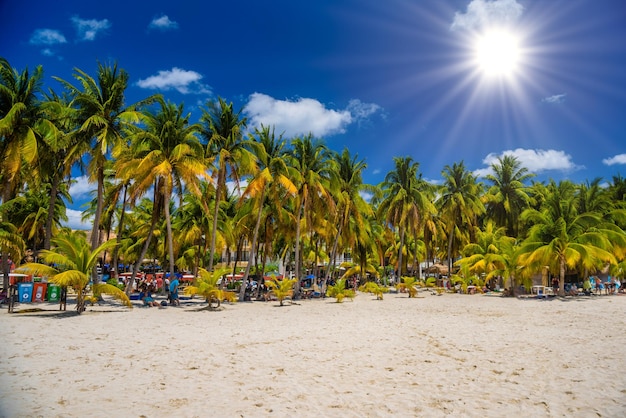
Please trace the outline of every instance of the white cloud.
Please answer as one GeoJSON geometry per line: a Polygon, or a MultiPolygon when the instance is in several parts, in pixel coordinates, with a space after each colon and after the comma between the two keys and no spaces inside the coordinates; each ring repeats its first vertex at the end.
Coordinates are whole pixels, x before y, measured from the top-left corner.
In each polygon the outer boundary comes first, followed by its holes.
{"type": "Polygon", "coordinates": [[[563,171],[567,172],[581,169],[585,167],[576,165],[572,160],[571,156],[562,151],[555,150],[527,149],[518,148],[518,149],[505,151],[500,154],[490,153],[482,160],[486,167],[474,171],[473,174],[480,178],[492,173],[491,165],[498,162],[498,158],[504,156],[512,156],[517,158],[522,167],[526,167],[530,173],[539,173],[550,170],[563,171]]]}
{"type": "Polygon", "coordinates": [[[101,20],[91,19],[82,19],[74,15],[71,19],[74,24],[76,28],[79,40],[93,41],[99,33],[111,27],[110,22],[106,19],[101,20]]]}
{"type": "Polygon", "coordinates": [[[515,0],[472,0],[468,5],[465,13],[456,12],[453,22],[451,26],[451,30],[477,30],[491,26],[506,26],[516,21],[523,14],[524,7],[515,0]]]}
{"type": "Polygon", "coordinates": [[[561,93],[563,94],[558,94],[546,97],[542,99],[542,102],[552,104],[560,104],[564,102],[566,97],[566,93],[561,93]]]}
{"type": "Polygon", "coordinates": [[[71,209],[67,209],[66,214],[68,218],[67,222],[63,223],[63,226],[69,227],[74,230],[91,230],[92,228],[93,222],[92,218],[85,221],[82,221],[83,212],[71,209]]]}
{"type": "Polygon", "coordinates": [[[52,45],[57,44],[68,43],[65,37],[60,31],[51,29],[38,29],[33,32],[29,42],[34,45],[52,45]]]}
{"type": "Polygon", "coordinates": [[[46,56],[54,56],[54,51],[49,48],[46,48],[42,50],[41,53],[46,56]]]}
{"type": "Polygon", "coordinates": [[[626,154],[620,154],[609,158],[605,159],[602,160],[603,164],[610,166],[612,165],[619,164],[626,164],[626,154]]]}
{"type": "Polygon", "coordinates": [[[85,200],[89,198],[92,191],[96,189],[96,185],[89,182],[87,176],[81,176],[73,178],[72,184],[70,186],[69,193],[73,201],[85,200]]]}
{"type": "Polygon", "coordinates": [[[345,132],[348,125],[364,120],[381,109],[379,105],[364,103],[357,99],[351,100],[345,110],[335,110],[326,108],[322,103],[317,100],[309,98],[300,98],[292,101],[288,100],[279,100],[261,93],[252,93],[244,110],[249,119],[251,127],[257,127],[262,124],[266,126],[275,126],[278,132],[284,133],[287,137],[310,133],[317,137],[345,132]]]}
{"type": "Polygon", "coordinates": [[[156,29],[166,30],[171,29],[177,29],[178,27],[178,23],[169,19],[168,15],[163,15],[163,16],[156,18],[153,19],[149,25],[149,28],[156,29]]]}
{"type": "Polygon", "coordinates": [[[137,85],[142,88],[158,89],[166,91],[174,89],[183,94],[193,93],[200,94],[206,94],[211,92],[209,87],[200,83],[203,76],[195,71],[189,71],[175,67],[170,70],[161,70],[157,74],[137,82],[137,85]]]}

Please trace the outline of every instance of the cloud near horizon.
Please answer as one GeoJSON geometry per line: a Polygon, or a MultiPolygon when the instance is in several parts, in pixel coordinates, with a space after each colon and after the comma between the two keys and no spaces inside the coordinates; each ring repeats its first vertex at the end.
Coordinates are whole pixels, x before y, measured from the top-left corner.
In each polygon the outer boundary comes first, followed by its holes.
{"type": "Polygon", "coordinates": [[[29,43],[35,45],[51,45],[67,43],[67,39],[65,37],[60,31],[51,29],[36,29],[31,36],[29,43]]]}
{"type": "Polygon", "coordinates": [[[554,150],[528,149],[518,148],[514,150],[506,150],[500,154],[492,153],[489,154],[482,160],[486,167],[478,169],[473,172],[477,177],[483,177],[493,173],[491,165],[498,162],[498,157],[509,156],[516,157],[522,166],[526,168],[531,173],[541,173],[545,171],[551,170],[568,172],[582,169],[585,167],[577,165],[572,161],[572,157],[563,151],[554,150]]]}
{"type": "Polygon", "coordinates": [[[163,16],[153,19],[149,25],[149,29],[170,30],[178,28],[178,23],[174,21],[170,20],[170,19],[167,15],[163,15],[163,16]]]}
{"type": "Polygon", "coordinates": [[[73,230],[91,230],[93,223],[93,219],[89,219],[85,221],[82,220],[83,213],[81,211],[70,209],[66,209],[66,214],[68,218],[67,222],[65,222],[61,225],[71,228],[73,230]]]}
{"type": "Polygon", "coordinates": [[[610,166],[617,164],[626,164],[626,154],[619,154],[612,157],[608,158],[602,160],[603,164],[610,166]]]}
{"type": "Polygon", "coordinates": [[[77,16],[71,17],[71,19],[76,29],[78,37],[78,40],[87,41],[91,41],[95,40],[96,36],[102,32],[110,28],[112,24],[106,19],[99,20],[93,19],[82,19],[77,16]]]}
{"type": "Polygon", "coordinates": [[[210,94],[211,90],[208,86],[201,84],[200,81],[204,76],[194,71],[181,69],[173,66],[172,70],[160,70],[157,75],[150,76],[145,79],[140,80],[136,83],[140,88],[155,89],[166,91],[174,89],[183,94],[210,94]]]}
{"type": "Polygon", "coordinates": [[[523,6],[515,0],[472,0],[468,5],[465,13],[456,12],[451,26],[451,30],[477,30],[491,26],[506,26],[518,20],[521,16],[524,10],[523,6]]]}
{"type": "Polygon", "coordinates": [[[381,106],[371,103],[364,103],[357,99],[351,99],[346,109],[340,110],[329,109],[316,99],[308,98],[299,98],[295,100],[278,100],[268,95],[256,92],[250,95],[249,101],[243,109],[249,119],[251,127],[257,127],[262,124],[266,126],[275,126],[277,131],[288,137],[310,133],[317,137],[321,137],[345,132],[348,126],[353,123],[363,121],[381,110],[381,106]]]}

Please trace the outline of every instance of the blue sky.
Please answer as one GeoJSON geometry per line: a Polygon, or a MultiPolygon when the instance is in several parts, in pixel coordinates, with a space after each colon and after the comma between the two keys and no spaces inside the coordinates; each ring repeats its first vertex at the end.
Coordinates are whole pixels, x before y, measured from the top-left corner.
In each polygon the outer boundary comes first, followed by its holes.
{"type": "MultiPolygon", "coordinates": [[[[385,0],[319,0],[308,2],[288,0],[234,0],[229,2],[161,1],[140,2],[111,0],[105,3],[68,0],[58,1],[0,1],[0,54],[16,68],[44,66],[47,87],[62,89],[52,76],[71,80],[74,66],[94,75],[98,62],[116,62],[131,75],[127,96],[129,104],[159,91],[174,102],[181,102],[197,118],[200,105],[219,96],[243,108],[251,124],[273,124],[288,136],[311,132],[337,152],[346,147],[368,163],[364,181],[377,184],[393,166],[394,156],[413,156],[425,178],[438,182],[444,166],[463,160],[467,168],[479,175],[489,172],[489,165],[506,152],[517,156],[539,179],[570,179],[577,182],[626,174],[626,5],[623,0],[385,0]],[[494,75],[477,56],[477,40],[498,29],[498,40],[513,38],[518,43],[505,46],[496,59],[515,49],[517,63],[494,75]]],[[[79,203],[94,186],[81,179],[71,192],[79,203]]]]}

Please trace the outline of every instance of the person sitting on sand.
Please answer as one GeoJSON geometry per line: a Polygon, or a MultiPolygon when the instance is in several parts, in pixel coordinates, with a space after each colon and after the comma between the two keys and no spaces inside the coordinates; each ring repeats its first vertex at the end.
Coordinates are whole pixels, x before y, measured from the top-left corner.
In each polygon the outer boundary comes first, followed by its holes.
{"type": "Polygon", "coordinates": [[[140,300],[142,300],[144,304],[145,305],[150,307],[155,306],[159,306],[159,303],[152,297],[151,292],[149,287],[145,286],[140,293],[140,300]]]}

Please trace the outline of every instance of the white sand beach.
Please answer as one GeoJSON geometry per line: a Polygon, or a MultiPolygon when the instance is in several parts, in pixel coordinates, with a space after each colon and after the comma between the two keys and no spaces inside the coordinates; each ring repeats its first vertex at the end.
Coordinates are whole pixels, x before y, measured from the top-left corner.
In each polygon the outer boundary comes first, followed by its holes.
{"type": "MultiPolygon", "coordinates": [[[[112,303],[91,307],[82,315],[54,311],[8,314],[5,305],[0,313],[2,344],[0,371],[0,417],[368,417],[431,417],[454,416],[481,417],[523,416],[528,417],[620,417],[626,415],[626,296],[621,295],[540,300],[526,300],[477,295],[434,295],[420,291],[419,298],[409,299],[406,294],[387,294],[382,302],[362,293],[352,302],[334,303],[334,299],[306,300],[279,308],[277,302],[227,304],[217,313],[198,309],[205,304],[190,301],[179,307],[126,309],[112,303]]],[[[37,304],[30,307],[54,309],[54,305],[37,304]]]]}

